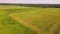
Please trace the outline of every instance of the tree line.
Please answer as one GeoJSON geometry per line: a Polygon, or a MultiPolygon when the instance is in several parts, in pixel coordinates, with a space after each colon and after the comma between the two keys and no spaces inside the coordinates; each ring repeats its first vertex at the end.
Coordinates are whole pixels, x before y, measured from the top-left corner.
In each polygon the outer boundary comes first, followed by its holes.
{"type": "Polygon", "coordinates": [[[60,4],[0,4],[1,5],[12,5],[21,6],[25,6],[34,7],[45,8],[60,8],[60,4]]]}

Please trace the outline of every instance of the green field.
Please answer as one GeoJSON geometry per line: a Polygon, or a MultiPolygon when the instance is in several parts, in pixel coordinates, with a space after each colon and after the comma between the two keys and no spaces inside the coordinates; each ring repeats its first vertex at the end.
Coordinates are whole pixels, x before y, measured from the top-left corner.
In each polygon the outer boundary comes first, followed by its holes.
{"type": "Polygon", "coordinates": [[[9,6],[5,5],[5,6],[0,5],[0,34],[36,34],[38,33],[32,30],[27,27],[24,26],[13,19],[11,18],[13,17],[8,16],[11,14],[18,18],[18,19],[22,20],[27,23],[29,23],[38,28],[40,29],[38,30],[44,31],[41,33],[50,34],[60,34],[60,8],[38,8],[30,7],[16,6],[9,6]]]}
{"type": "Polygon", "coordinates": [[[12,18],[7,15],[9,14],[18,13],[26,11],[35,10],[34,9],[27,7],[14,6],[5,6],[1,5],[0,8],[0,34],[37,34],[37,33],[29,29],[15,21],[11,19],[12,18]],[[29,10],[27,10],[27,9],[28,9],[29,10]]]}
{"type": "Polygon", "coordinates": [[[47,32],[45,33],[51,34],[49,33],[54,34],[60,34],[59,31],[60,33],[60,25],[59,27],[60,23],[60,9],[58,8],[38,8],[35,10],[30,11],[28,12],[18,13],[12,14],[21,20],[25,21],[24,22],[32,24],[38,28],[42,31],[44,31],[41,33],[47,32]],[[54,29],[55,28],[57,29],[54,29]],[[51,31],[52,31],[52,32],[51,33],[51,31]]]}

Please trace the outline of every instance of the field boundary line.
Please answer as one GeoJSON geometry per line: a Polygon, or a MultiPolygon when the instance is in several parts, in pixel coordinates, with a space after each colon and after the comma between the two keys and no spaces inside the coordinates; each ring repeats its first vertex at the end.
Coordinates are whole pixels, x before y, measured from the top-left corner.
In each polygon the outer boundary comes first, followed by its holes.
{"type": "Polygon", "coordinates": [[[48,34],[53,34],[53,32],[57,29],[60,24],[60,21],[59,21],[55,24],[54,24],[48,32],[48,34]]]}
{"type": "Polygon", "coordinates": [[[23,21],[24,20],[21,20],[12,14],[7,15],[13,18],[12,19],[16,21],[26,27],[38,33],[39,34],[43,34],[44,33],[45,34],[45,32],[44,32],[38,28],[31,24],[23,21]]]}

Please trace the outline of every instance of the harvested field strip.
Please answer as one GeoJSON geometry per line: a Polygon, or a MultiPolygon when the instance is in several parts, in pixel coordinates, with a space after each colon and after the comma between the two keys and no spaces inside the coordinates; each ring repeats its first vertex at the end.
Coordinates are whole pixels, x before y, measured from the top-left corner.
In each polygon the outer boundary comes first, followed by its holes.
{"type": "Polygon", "coordinates": [[[16,21],[28,28],[38,33],[39,34],[43,34],[44,33],[45,34],[45,32],[44,32],[38,28],[34,26],[31,24],[27,23],[22,20],[21,20],[13,15],[13,14],[8,15],[11,17],[16,21]]]}

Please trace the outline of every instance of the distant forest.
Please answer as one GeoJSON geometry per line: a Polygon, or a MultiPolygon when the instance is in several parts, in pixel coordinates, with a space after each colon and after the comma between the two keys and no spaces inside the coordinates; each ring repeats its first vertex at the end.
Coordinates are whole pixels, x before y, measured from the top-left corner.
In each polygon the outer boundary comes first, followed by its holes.
{"type": "Polygon", "coordinates": [[[60,8],[60,4],[4,4],[0,3],[0,5],[12,5],[23,6],[35,7],[42,8],[60,8]]]}

